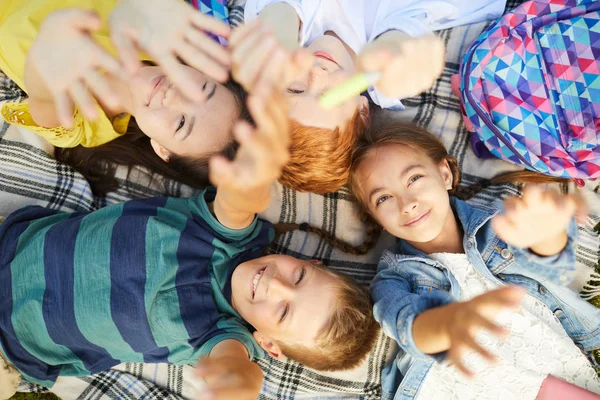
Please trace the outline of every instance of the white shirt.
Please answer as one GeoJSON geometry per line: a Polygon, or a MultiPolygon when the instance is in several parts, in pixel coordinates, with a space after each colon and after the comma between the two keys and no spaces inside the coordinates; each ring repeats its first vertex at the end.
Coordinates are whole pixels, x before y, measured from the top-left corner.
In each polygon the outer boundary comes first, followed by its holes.
{"type": "MultiPolygon", "coordinates": [[[[521,307],[497,317],[496,322],[508,329],[510,333],[505,340],[501,340],[484,331],[477,335],[476,342],[498,357],[498,363],[492,367],[478,354],[472,351],[466,353],[462,359],[466,366],[477,374],[472,381],[464,377],[456,368],[443,363],[435,363],[427,374],[415,398],[426,400],[535,400],[544,379],[551,375],[596,393],[600,393],[600,380],[592,365],[567,334],[562,325],[547,306],[531,295],[525,295],[521,307]]],[[[465,301],[484,293],[498,288],[500,285],[481,275],[472,265],[465,254],[436,253],[429,256],[437,260],[453,274],[460,288],[460,300],[465,301]]]]}
{"type": "MultiPolygon", "coordinates": [[[[267,5],[277,2],[283,2],[293,6],[301,21],[300,46],[306,46],[327,31],[333,31],[357,54],[369,43],[388,30],[400,30],[412,36],[420,36],[436,30],[445,29],[460,25],[494,19],[500,16],[504,11],[506,0],[247,0],[245,7],[245,22],[254,19],[267,5]]],[[[369,94],[374,102],[383,108],[400,109],[404,108],[398,99],[385,97],[374,88],[369,88],[369,94]]]]}

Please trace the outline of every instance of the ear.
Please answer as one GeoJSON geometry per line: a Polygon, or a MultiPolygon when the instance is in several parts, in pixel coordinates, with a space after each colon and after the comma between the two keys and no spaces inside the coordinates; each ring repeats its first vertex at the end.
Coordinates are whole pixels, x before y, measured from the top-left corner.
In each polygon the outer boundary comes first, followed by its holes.
{"type": "Polygon", "coordinates": [[[169,162],[171,156],[171,152],[164,147],[153,139],[152,138],[150,142],[153,149],[158,156],[166,162],[169,162]]]}
{"type": "Polygon", "coordinates": [[[272,357],[279,360],[284,360],[285,358],[281,349],[274,340],[258,331],[253,332],[253,336],[256,341],[260,346],[262,348],[272,357]]]}
{"type": "Polygon", "coordinates": [[[370,118],[369,101],[367,97],[363,95],[361,95],[359,99],[359,104],[358,108],[360,116],[366,126],[370,126],[370,118]]]}
{"type": "Polygon", "coordinates": [[[310,259],[312,260],[309,260],[309,262],[315,265],[323,265],[323,262],[319,260],[314,259],[310,259]]]}
{"type": "Polygon", "coordinates": [[[439,165],[439,170],[442,177],[446,186],[446,190],[451,190],[453,185],[453,174],[451,169],[446,159],[444,159],[439,165]]]}

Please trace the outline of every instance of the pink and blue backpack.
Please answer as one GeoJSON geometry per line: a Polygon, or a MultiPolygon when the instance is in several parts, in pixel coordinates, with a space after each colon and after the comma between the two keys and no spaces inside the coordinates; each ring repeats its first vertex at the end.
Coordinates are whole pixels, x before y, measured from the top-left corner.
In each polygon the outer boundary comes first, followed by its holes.
{"type": "Polygon", "coordinates": [[[585,179],[600,177],[600,149],[598,135],[600,131],[600,0],[532,0],[524,3],[505,15],[484,32],[471,46],[461,63],[460,86],[465,123],[471,132],[472,143],[476,154],[481,157],[494,156],[538,172],[559,177],[585,179]]]}

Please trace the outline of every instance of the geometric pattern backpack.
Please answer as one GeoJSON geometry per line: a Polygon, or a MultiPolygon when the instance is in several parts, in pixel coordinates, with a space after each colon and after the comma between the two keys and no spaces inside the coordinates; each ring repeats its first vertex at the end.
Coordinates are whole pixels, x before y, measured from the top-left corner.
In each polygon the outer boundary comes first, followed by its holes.
{"type": "Polygon", "coordinates": [[[578,180],[600,177],[600,145],[599,141],[600,123],[600,0],[533,0],[524,3],[505,15],[490,27],[471,45],[461,64],[460,77],[460,91],[465,122],[471,134],[474,152],[481,157],[494,156],[541,173],[578,180]]]}
{"type": "MultiPolygon", "coordinates": [[[[229,14],[226,0],[184,0],[204,14],[206,14],[224,22],[228,23],[229,14]]],[[[218,42],[223,45],[227,45],[227,40],[224,38],[213,34],[209,32],[207,32],[208,35],[218,42]]]]}

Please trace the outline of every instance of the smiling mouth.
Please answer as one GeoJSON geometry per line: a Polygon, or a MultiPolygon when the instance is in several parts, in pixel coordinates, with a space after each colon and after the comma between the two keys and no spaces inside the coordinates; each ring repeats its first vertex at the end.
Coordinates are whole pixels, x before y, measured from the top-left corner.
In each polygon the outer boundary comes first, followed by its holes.
{"type": "Polygon", "coordinates": [[[164,74],[155,78],[153,82],[154,84],[153,88],[148,98],[147,103],[146,105],[149,106],[151,102],[158,90],[165,78],[164,74]]]}
{"type": "Polygon", "coordinates": [[[318,51],[312,54],[315,55],[313,56],[327,60],[334,63],[339,67],[341,68],[341,67],[333,57],[328,53],[322,51],[318,51]]]}
{"type": "Polygon", "coordinates": [[[255,275],[252,282],[252,299],[254,299],[255,298],[256,290],[263,275],[265,270],[266,270],[267,266],[261,268],[255,275]]]}
{"type": "Polygon", "coordinates": [[[418,217],[411,220],[404,224],[404,226],[408,227],[412,227],[416,226],[425,221],[430,214],[431,210],[430,210],[418,217]]]}

